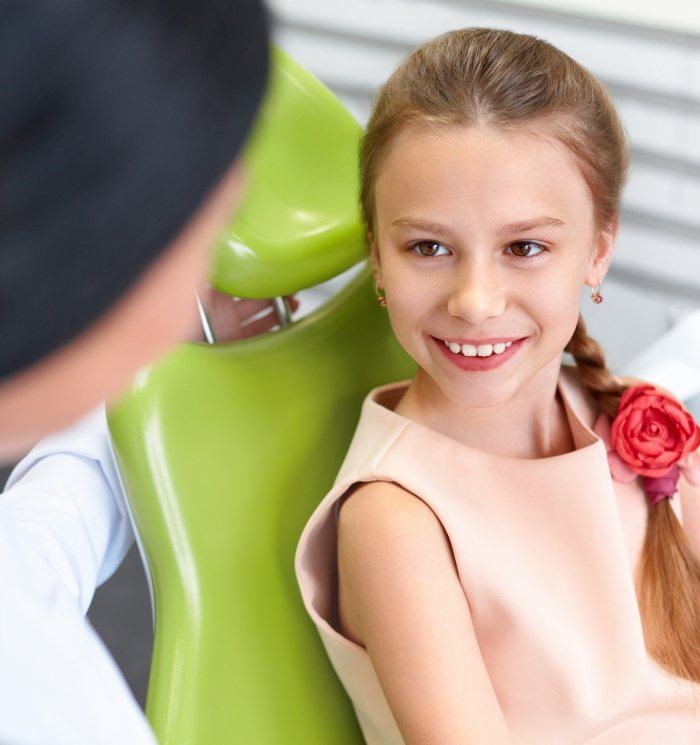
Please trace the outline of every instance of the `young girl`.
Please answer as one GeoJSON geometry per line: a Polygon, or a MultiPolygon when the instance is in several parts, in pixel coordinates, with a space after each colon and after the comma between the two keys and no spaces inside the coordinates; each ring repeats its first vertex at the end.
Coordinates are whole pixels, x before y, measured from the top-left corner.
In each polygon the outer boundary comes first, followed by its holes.
{"type": "Polygon", "coordinates": [[[612,257],[629,157],[624,128],[606,89],[590,72],[544,40],[503,30],[471,28],[446,33],[422,45],[403,62],[377,94],[361,147],[361,200],[380,303],[386,307],[395,337],[419,365],[415,378],[379,386],[366,395],[355,435],[334,485],[307,522],[297,548],[295,567],[304,603],[349,694],[367,743],[439,745],[511,743],[617,745],[700,742],[700,429],[684,406],[663,389],[609,373],[601,347],[588,336],[579,309],[580,291],[588,284],[595,303],[612,257]],[[565,350],[577,364],[562,364],[565,350]]]}

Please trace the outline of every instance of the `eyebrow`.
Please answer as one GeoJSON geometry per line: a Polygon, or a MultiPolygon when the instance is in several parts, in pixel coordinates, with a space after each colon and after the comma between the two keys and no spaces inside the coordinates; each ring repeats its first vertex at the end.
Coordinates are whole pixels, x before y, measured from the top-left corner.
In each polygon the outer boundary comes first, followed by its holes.
{"type": "MultiPolygon", "coordinates": [[[[564,222],[556,218],[545,216],[534,218],[511,223],[502,227],[498,232],[500,235],[507,234],[520,233],[536,229],[548,227],[553,227],[558,228],[564,226],[564,222]]],[[[451,235],[451,230],[447,227],[439,223],[408,217],[402,217],[393,221],[392,225],[402,229],[416,228],[431,232],[440,233],[446,235],[451,235]]]]}

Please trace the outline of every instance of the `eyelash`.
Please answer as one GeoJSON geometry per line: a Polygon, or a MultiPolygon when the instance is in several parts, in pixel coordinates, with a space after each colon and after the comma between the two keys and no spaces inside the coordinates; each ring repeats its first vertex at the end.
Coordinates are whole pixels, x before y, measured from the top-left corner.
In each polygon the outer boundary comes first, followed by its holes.
{"type": "MultiPolygon", "coordinates": [[[[509,245],[508,247],[515,245],[532,245],[536,246],[542,250],[539,253],[528,256],[516,256],[516,258],[533,260],[542,256],[550,250],[536,241],[524,240],[526,241],[517,241],[509,245]]],[[[433,244],[444,247],[444,245],[438,241],[422,240],[412,243],[407,249],[411,251],[422,244],[433,244]]],[[[433,258],[433,256],[422,254],[418,251],[414,254],[422,258],[433,258]]]]}

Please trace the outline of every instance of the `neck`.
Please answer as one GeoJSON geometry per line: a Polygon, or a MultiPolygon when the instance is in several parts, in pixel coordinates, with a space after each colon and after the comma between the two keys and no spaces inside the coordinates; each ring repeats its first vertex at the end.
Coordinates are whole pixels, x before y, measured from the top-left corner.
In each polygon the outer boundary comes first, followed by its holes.
{"type": "Polygon", "coordinates": [[[569,452],[575,449],[565,408],[557,389],[562,356],[558,356],[520,385],[510,394],[506,392],[487,406],[469,406],[456,401],[420,367],[395,409],[396,413],[410,418],[467,446],[507,457],[529,459],[549,457],[569,452]]]}

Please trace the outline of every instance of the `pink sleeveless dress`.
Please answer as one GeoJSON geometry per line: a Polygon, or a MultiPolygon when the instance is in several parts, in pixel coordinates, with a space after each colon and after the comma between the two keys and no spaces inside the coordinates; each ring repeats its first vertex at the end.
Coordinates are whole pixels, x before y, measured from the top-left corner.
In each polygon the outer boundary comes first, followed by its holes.
{"type": "MultiPolygon", "coordinates": [[[[531,745],[698,745],[700,741],[700,685],[666,673],[646,652],[633,581],[649,512],[639,476],[630,484],[613,479],[607,454],[609,443],[600,424],[593,398],[580,382],[576,367],[562,364],[557,387],[564,404],[576,450],[544,459],[515,459],[472,449],[392,410],[411,381],[405,380],[376,387],[367,394],[352,442],[334,484],[309,518],[296,547],[295,570],[303,601],[338,676],[347,691],[368,745],[400,745],[404,743],[366,649],[341,633],[337,613],[337,515],[340,498],[355,481],[393,480],[426,502],[440,520],[450,540],[484,661],[515,743],[531,745]]],[[[700,489],[681,476],[672,506],[696,550],[700,553],[700,489]]]]}

